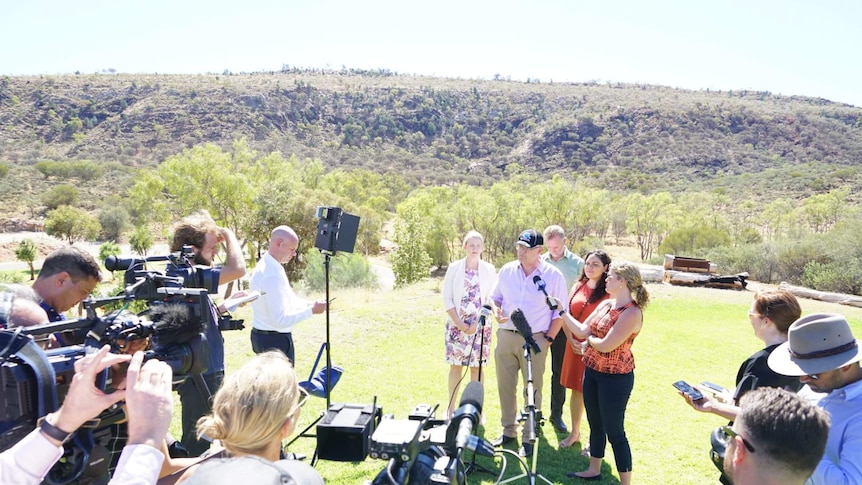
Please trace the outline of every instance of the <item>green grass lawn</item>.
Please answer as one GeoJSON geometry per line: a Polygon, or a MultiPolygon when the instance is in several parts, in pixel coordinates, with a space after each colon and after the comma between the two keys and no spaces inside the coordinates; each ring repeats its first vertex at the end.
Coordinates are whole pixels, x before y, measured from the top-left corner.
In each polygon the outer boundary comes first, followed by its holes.
{"type": "MultiPolygon", "coordinates": [[[[717,483],[717,471],[708,459],[710,431],[725,422],[720,417],[694,412],[677,394],[671,383],[681,378],[695,384],[707,379],[731,388],[740,362],[763,346],[753,335],[747,316],[753,293],[746,291],[688,288],[656,284],[648,285],[653,301],[646,311],[644,327],[634,346],[637,365],[635,387],[628,406],[627,433],[633,451],[635,484],[690,484],[717,483]]],[[[346,370],[332,395],[332,402],[371,404],[375,396],[384,413],[403,420],[418,403],[447,407],[447,366],[443,359],[444,314],[439,291],[441,280],[433,279],[399,290],[385,292],[335,291],[331,317],[332,361],[346,370]]],[[[575,483],[564,475],[569,471],[586,469],[588,459],[580,457],[578,446],[563,450],[557,448],[559,438],[548,424],[538,444],[538,471],[553,483],[575,483]]],[[[294,334],[297,350],[297,372],[301,380],[307,378],[320,344],[325,340],[325,319],[322,314],[300,324],[294,334]]],[[[354,484],[373,479],[386,463],[368,458],[362,463],[317,462],[317,468],[328,484],[354,484]]],[[[500,435],[500,412],[493,361],[486,372],[484,408],[486,424],[478,433],[490,440],[500,435]]],[[[248,330],[225,333],[228,372],[238,367],[252,355],[248,330]]],[[[862,336],[862,309],[802,299],[803,313],[834,312],[846,314],[857,336],[862,336]]],[[[300,429],[315,419],[326,408],[324,399],[311,399],[304,409],[300,429]]],[[[607,447],[602,484],[618,483],[611,447],[607,447]]],[[[314,438],[300,438],[291,447],[291,451],[312,455],[316,443],[314,438]]],[[[470,474],[467,483],[494,483],[494,477],[486,474],[470,474]]],[[[481,457],[476,462],[498,471],[500,461],[481,457]]],[[[507,477],[520,473],[510,458],[507,477]]],[[[237,312],[250,323],[250,307],[237,312]]],[[[549,386],[545,385],[544,402],[549,403],[549,386]]],[[[585,418],[582,434],[585,440],[589,433],[585,418]]],[[[172,431],[178,435],[178,412],[172,431]]]]}

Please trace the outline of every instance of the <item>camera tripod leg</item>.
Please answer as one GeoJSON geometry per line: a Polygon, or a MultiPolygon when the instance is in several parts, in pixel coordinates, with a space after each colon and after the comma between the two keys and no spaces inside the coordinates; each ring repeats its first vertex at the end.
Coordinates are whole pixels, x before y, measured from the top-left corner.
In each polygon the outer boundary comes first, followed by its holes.
{"type": "MultiPolygon", "coordinates": [[[[305,428],[300,432],[293,437],[285,446],[284,444],[284,449],[288,448],[296,441],[301,438],[307,437],[312,438],[316,438],[316,434],[308,432],[321,421],[325,415],[325,412],[323,412],[305,428]]],[[[317,461],[318,452],[316,445],[310,464],[314,466],[317,461]]]]}

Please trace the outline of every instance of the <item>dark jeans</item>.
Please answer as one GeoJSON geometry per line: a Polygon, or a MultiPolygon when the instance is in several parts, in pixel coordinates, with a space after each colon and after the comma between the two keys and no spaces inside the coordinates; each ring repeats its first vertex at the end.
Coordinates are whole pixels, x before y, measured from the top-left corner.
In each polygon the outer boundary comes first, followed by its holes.
{"type": "Polygon", "coordinates": [[[550,414],[551,418],[562,417],[562,413],[566,398],[566,388],[560,383],[561,373],[566,346],[568,345],[566,335],[561,329],[558,333],[555,339],[550,345],[552,374],[551,381],[551,399],[550,414]]]}
{"type": "Polygon", "coordinates": [[[596,458],[603,458],[605,454],[606,441],[610,442],[614,452],[616,467],[618,472],[628,472],[632,470],[632,459],[630,446],[625,433],[624,424],[626,406],[633,388],[634,378],[634,372],[623,374],[610,374],[599,372],[587,367],[584,375],[583,396],[587,417],[590,428],[590,456],[596,458]]]}
{"type": "Polygon", "coordinates": [[[220,387],[224,377],[224,372],[219,372],[215,374],[206,374],[202,376],[207,386],[210,396],[204,397],[206,391],[201,391],[190,376],[177,390],[181,400],[182,418],[182,436],[181,443],[189,452],[191,457],[197,457],[209,448],[211,442],[204,440],[198,440],[196,434],[196,424],[198,419],[211,411],[212,396],[220,387]]]}
{"type": "Polygon", "coordinates": [[[252,328],[251,335],[251,340],[252,348],[255,353],[261,353],[270,349],[276,349],[282,351],[293,364],[295,361],[295,350],[292,337],[292,333],[286,333],[263,331],[252,328]]]}

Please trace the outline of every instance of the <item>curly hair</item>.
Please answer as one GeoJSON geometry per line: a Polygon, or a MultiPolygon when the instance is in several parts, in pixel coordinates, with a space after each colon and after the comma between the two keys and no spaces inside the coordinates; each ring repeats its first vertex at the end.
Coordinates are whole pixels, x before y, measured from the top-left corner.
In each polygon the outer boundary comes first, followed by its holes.
{"type": "Polygon", "coordinates": [[[205,244],[207,234],[218,234],[218,227],[213,219],[208,212],[204,210],[200,210],[180,220],[174,227],[174,232],[170,247],[171,252],[181,251],[184,245],[191,245],[198,248],[202,248],[205,244]]]}
{"type": "Polygon", "coordinates": [[[639,266],[633,262],[625,261],[613,261],[610,266],[609,271],[613,271],[617,276],[625,281],[628,288],[632,294],[632,298],[637,306],[643,309],[649,304],[649,295],[643,284],[639,266]]]}

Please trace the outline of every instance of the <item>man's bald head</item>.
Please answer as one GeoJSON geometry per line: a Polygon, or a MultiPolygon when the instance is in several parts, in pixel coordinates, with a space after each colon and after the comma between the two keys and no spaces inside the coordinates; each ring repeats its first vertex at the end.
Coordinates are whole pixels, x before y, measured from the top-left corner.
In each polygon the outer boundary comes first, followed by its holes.
{"type": "Polygon", "coordinates": [[[286,225],[282,225],[273,229],[270,236],[269,253],[274,259],[283,264],[289,262],[296,254],[299,241],[297,235],[293,229],[286,225]]]}

